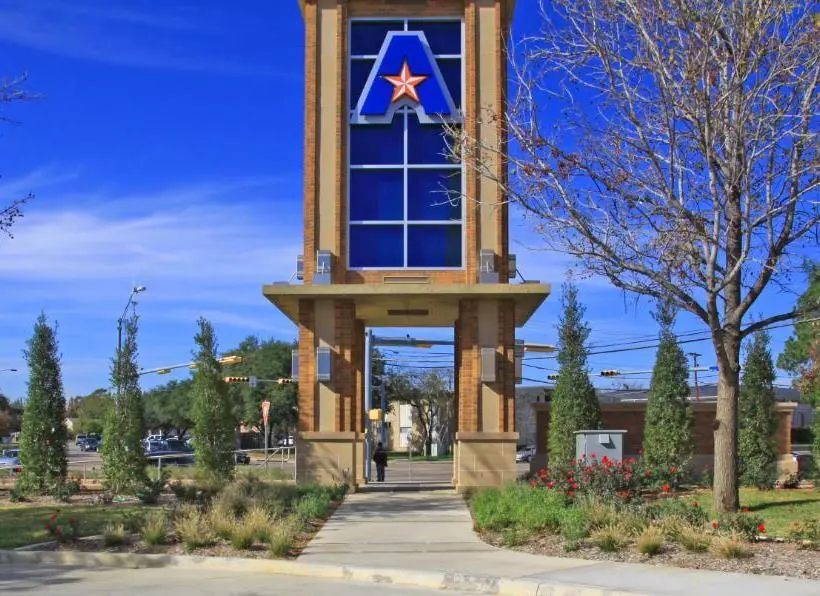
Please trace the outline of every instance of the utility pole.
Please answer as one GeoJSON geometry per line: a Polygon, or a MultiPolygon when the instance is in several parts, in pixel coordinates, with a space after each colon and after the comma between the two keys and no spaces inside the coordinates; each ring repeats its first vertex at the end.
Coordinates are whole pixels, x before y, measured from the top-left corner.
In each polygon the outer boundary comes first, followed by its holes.
{"type": "Polygon", "coordinates": [[[698,358],[703,355],[695,352],[691,352],[686,355],[691,356],[693,360],[693,364],[694,378],[696,390],[696,400],[700,401],[700,391],[698,377],[698,358]]]}
{"type": "Polygon", "coordinates": [[[372,329],[365,330],[365,350],[364,373],[365,429],[365,457],[364,468],[366,481],[370,482],[371,476],[372,436],[372,424],[369,413],[372,408],[372,368],[373,362],[374,340],[372,329]]]}

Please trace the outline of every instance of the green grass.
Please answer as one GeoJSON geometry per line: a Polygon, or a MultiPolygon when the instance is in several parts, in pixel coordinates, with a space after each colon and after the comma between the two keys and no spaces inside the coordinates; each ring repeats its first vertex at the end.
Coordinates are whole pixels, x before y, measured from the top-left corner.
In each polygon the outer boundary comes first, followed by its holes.
{"type": "Polygon", "coordinates": [[[128,528],[152,509],[139,506],[66,505],[48,506],[32,506],[21,504],[0,507],[0,549],[8,549],[35,543],[48,541],[50,538],[44,526],[50,516],[59,510],[62,517],[72,516],[78,520],[80,536],[99,535],[103,533],[107,525],[123,524],[128,528]]]}
{"type": "MultiPolygon", "coordinates": [[[[767,535],[781,537],[785,536],[792,523],[812,519],[820,519],[820,491],[803,489],[762,491],[750,488],[745,488],[740,490],[740,502],[742,507],[749,507],[750,512],[762,517],[765,523],[767,535]]],[[[698,500],[703,508],[714,515],[713,502],[711,491],[701,491],[698,495],[698,500]]]]}

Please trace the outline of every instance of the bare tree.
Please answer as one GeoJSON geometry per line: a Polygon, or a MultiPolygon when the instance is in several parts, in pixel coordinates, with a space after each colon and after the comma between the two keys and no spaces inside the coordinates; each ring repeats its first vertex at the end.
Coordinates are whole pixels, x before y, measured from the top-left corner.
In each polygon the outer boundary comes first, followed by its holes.
{"type": "MultiPolygon", "coordinates": [[[[23,89],[23,85],[27,79],[27,75],[22,75],[12,79],[0,79],[0,109],[7,104],[23,102],[33,98],[32,94],[29,93],[23,89]]],[[[23,215],[22,210],[22,206],[34,197],[31,193],[26,196],[12,199],[10,203],[4,206],[0,205],[0,232],[12,237],[11,228],[15,221],[23,215]]],[[[0,120],[10,123],[16,122],[10,119],[0,112],[0,120]]]]}
{"type": "Polygon", "coordinates": [[[541,8],[542,29],[509,52],[515,89],[506,114],[483,111],[478,119],[504,124],[510,134],[495,145],[469,135],[469,121],[453,147],[470,167],[501,184],[509,200],[533,218],[547,248],[572,256],[585,274],[603,276],[624,291],[666,300],[698,317],[708,326],[719,367],[718,401],[715,428],[715,503],[720,512],[737,509],[737,423],[740,347],[744,337],[768,325],[794,317],[796,312],[782,312],[743,326],[747,314],[769,284],[785,284],[798,264],[799,246],[818,243],[820,225],[818,123],[818,79],[820,75],[820,20],[808,0],[554,0],[541,8]]]}

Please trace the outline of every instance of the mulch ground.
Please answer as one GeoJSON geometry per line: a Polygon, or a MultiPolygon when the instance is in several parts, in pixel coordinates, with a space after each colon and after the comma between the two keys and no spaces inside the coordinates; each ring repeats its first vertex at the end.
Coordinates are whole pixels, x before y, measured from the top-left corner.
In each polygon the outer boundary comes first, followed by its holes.
{"type": "MultiPolygon", "coordinates": [[[[667,543],[663,551],[652,557],[640,554],[632,546],[613,553],[604,552],[593,545],[582,542],[579,551],[566,553],[563,548],[564,541],[558,536],[544,535],[512,549],[531,554],[602,561],[645,564],[715,571],[784,576],[807,579],[820,580],[820,552],[802,549],[794,544],[769,541],[749,544],[753,556],[747,559],[723,559],[709,553],[694,553],[687,551],[675,543],[667,543]]],[[[483,535],[484,541],[498,547],[505,547],[502,538],[496,535],[483,535]]]]}

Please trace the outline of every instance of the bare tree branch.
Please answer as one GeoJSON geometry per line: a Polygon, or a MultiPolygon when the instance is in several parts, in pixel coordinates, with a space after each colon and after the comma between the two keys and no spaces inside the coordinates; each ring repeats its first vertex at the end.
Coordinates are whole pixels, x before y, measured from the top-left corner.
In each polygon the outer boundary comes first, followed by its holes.
{"type": "MultiPolygon", "coordinates": [[[[28,101],[36,97],[22,87],[27,80],[27,74],[12,79],[0,79],[0,121],[13,124],[18,123],[3,114],[5,105],[28,101]]],[[[32,193],[20,198],[12,199],[10,203],[4,207],[0,207],[0,233],[4,233],[11,238],[11,228],[17,219],[23,217],[22,206],[33,198],[32,193]]]]}

